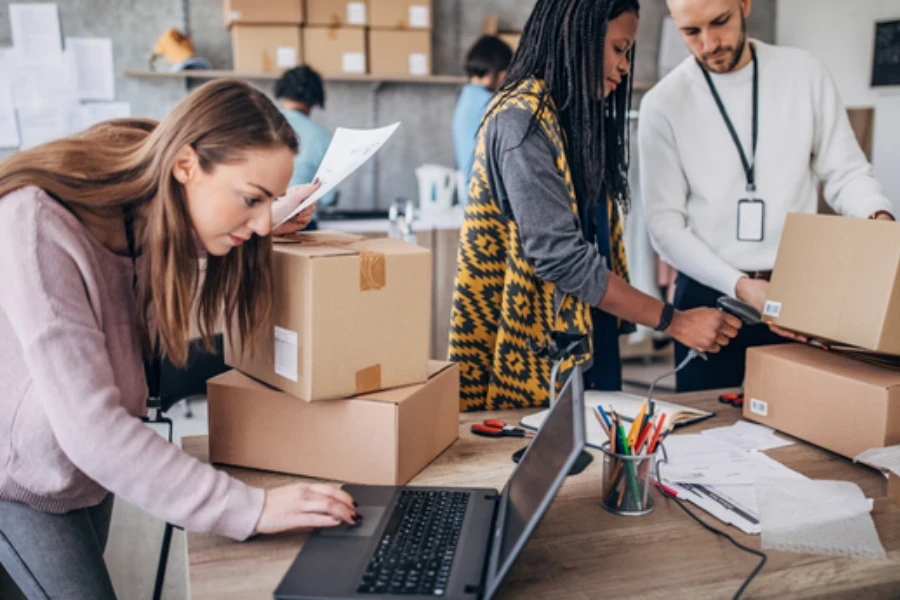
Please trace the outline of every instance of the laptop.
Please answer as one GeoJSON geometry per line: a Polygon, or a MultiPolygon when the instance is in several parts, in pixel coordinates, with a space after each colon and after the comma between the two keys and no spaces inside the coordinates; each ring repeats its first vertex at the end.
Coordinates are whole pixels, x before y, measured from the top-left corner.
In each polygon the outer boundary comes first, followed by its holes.
{"type": "Polygon", "coordinates": [[[581,368],[574,368],[552,409],[501,492],[491,489],[349,485],[343,487],[356,501],[363,520],[358,525],[342,525],[313,532],[275,591],[275,600],[395,598],[409,599],[436,598],[479,600],[492,598],[552,503],[573,464],[585,446],[584,397],[581,368]]]}

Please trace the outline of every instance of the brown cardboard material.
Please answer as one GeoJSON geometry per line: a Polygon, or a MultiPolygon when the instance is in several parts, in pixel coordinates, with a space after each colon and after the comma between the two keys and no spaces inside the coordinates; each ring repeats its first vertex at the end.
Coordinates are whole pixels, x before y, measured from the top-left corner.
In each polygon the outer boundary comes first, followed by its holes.
{"type": "Polygon", "coordinates": [[[345,74],[356,75],[368,73],[368,59],[366,45],[365,29],[355,27],[305,27],[303,39],[304,57],[307,64],[323,75],[340,75],[345,74]]]}
{"type": "Polygon", "coordinates": [[[900,355],[900,223],[818,215],[789,214],[787,219],[778,252],[764,313],[766,321],[788,329],[877,352],[900,355]]]}
{"type": "Polygon", "coordinates": [[[251,25],[238,24],[233,26],[231,31],[234,65],[234,71],[241,73],[257,73],[280,72],[297,66],[303,63],[301,37],[301,30],[299,26],[251,25]]]}
{"type": "Polygon", "coordinates": [[[459,369],[457,364],[432,361],[428,366],[428,383],[331,402],[309,404],[273,389],[236,371],[231,371],[210,380],[208,386],[210,458],[213,462],[353,483],[395,485],[405,484],[455,441],[458,435],[459,369]]]}
{"type": "Polygon", "coordinates": [[[368,239],[355,235],[330,232],[317,232],[292,236],[291,243],[276,243],[273,254],[275,305],[273,309],[273,327],[261,333],[254,356],[242,356],[240,341],[236,342],[234,352],[226,343],[225,364],[305,401],[329,400],[375,390],[420,383],[426,380],[430,343],[431,286],[432,272],[431,256],[428,250],[390,238],[368,239]]]}
{"type": "Polygon", "coordinates": [[[888,488],[887,492],[889,499],[899,506],[900,506],[900,476],[897,475],[891,472],[888,478],[888,488]]]}
{"type": "Polygon", "coordinates": [[[515,52],[520,44],[522,33],[521,31],[500,31],[499,24],[499,14],[490,14],[485,19],[483,23],[483,32],[485,35],[496,36],[509,45],[511,49],[515,52]]]}
{"type": "Polygon", "coordinates": [[[900,370],[871,365],[841,355],[800,344],[787,344],[748,349],[743,417],[760,423],[847,457],[852,458],[869,449],[900,444],[900,370]]]}
{"type": "Polygon", "coordinates": [[[304,22],[303,0],[224,0],[224,14],[226,26],[230,26],[235,23],[268,24],[294,24],[299,25],[304,22]]]}
{"type": "Polygon", "coordinates": [[[522,33],[514,33],[501,33],[497,36],[508,45],[515,54],[521,41],[522,33]]]}
{"type": "Polygon", "coordinates": [[[432,29],[432,4],[431,0],[369,0],[369,25],[376,28],[417,29],[432,29]]]}
{"type": "Polygon", "coordinates": [[[373,75],[394,76],[398,75],[417,76],[426,76],[432,74],[431,31],[395,30],[379,30],[371,29],[369,35],[370,70],[373,75]]]}
{"type": "Polygon", "coordinates": [[[363,27],[368,25],[368,8],[366,0],[306,0],[306,24],[314,26],[347,27],[363,27]]]}

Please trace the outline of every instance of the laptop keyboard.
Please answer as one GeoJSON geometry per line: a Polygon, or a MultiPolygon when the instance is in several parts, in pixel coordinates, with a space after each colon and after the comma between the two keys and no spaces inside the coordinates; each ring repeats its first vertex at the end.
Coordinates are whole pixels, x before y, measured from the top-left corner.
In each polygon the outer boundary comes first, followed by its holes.
{"type": "Polygon", "coordinates": [[[385,530],[361,580],[357,592],[365,594],[421,595],[444,596],[470,494],[460,491],[425,491],[403,490],[385,530]]]}

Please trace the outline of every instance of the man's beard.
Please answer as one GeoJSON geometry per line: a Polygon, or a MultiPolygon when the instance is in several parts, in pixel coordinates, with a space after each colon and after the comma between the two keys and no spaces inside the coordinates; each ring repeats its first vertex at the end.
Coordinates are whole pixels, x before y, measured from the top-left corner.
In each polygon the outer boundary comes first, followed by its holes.
{"type": "Polygon", "coordinates": [[[741,13],[741,35],[737,47],[721,47],[712,52],[700,57],[700,61],[706,70],[716,73],[730,73],[735,69],[742,59],[747,43],[747,35],[746,20],[741,13]],[[720,70],[714,68],[711,59],[712,56],[723,51],[729,52],[732,57],[726,69],[720,70]]]}

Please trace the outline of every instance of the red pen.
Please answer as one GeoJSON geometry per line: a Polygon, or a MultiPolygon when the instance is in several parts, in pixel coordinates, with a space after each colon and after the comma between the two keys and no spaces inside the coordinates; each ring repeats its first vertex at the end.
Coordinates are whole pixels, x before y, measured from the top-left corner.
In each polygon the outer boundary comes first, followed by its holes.
{"type": "Polygon", "coordinates": [[[656,487],[662,489],[663,492],[676,498],[678,495],[677,491],[664,484],[660,484],[657,480],[653,483],[656,487]]]}

